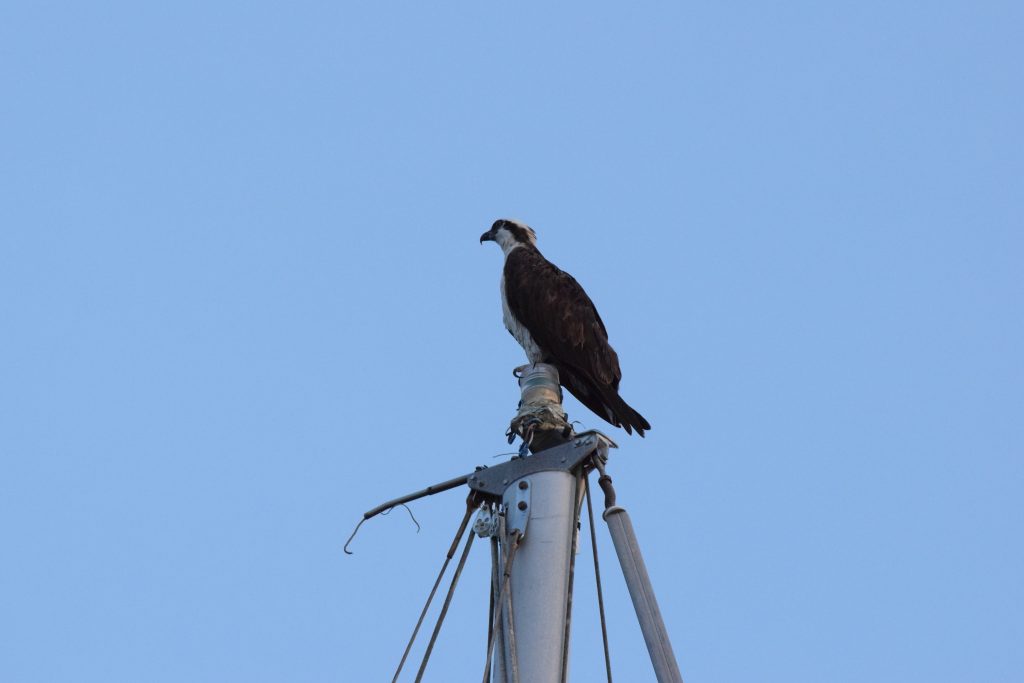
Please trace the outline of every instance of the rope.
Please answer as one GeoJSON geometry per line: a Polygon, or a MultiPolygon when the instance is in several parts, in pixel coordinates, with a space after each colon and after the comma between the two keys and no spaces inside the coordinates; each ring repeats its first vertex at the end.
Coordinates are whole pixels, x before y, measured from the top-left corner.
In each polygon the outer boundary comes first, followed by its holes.
{"type": "MultiPolygon", "coordinates": [[[[497,604],[501,604],[509,585],[512,564],[522,536],[521,531],[515,531],[510,540],[502,576],[502,581],[496,601],[497,604]]],[[[499,609],[496,613],[490,629],[491,636],[489,637],[484,670],[482,681],[486,682],[489,676],[494,645],[495,641],[494,634],[497,628],[497,620],[501,615],[503,611],[499,609]]]]}
{"type": "Polygon", "coordinates": [[[612,683],[612,677],[609,645],[604,607],[602,586],[599,565],[595,526],[588,474],[586,482],[586,498],[594,563],[596,585],[602,633],[607,679],[608,683],[612,683]]]}
{"type": "Polygon", "coordinates": [[[512,599],[511,590],[506,590],[504,599],[505,603],[505,630],[507,637],[509,648],[508,668],[510,668],[512,683],[520,683],[518,664],[518,654],[515,624],[514,608],[512,599]]]}
{"type": "Polygon", "coordinates": [[[432,601],[449,564],[452,559],[465,531],[474,508],[473,503],[467,503],[467,509],[451,545],[444,562],[431,590],[403,654],[393,678],[392,683],[396,683],[432,601]]]}
{"type": "Polygon", "coordinates": [[[425,652],[416,678],[414,683],[420,683],[425,672],[429,659],[450,605],[458,582],[474,540],[475,534],[471,532],[468,537],[458,564],[453,576],[445,601],[439,614],[432,635],[425,652]]]}
{"type": "MultiPolygon", "coordinates": [[[[498,589],[498,581],[499,555],[498,540],[497,536],[491,536],[490,540],[491,552],[491,588],[489,596],[489,607],[487,624],[488,628],[488,642],[494,637],[493,626],[495,624],[494,617],[495,610],[498,609],[495,600],[498,589]]],[[[491,672],[489,667],[483,683],[490,683],[491,677],[491,672]]]]}

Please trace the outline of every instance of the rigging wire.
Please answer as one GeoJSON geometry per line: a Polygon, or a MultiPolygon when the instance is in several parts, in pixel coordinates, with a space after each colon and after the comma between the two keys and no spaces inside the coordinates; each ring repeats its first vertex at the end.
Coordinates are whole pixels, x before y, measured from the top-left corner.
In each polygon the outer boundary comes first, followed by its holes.
{"type": "Polygon", "coordinates": [[[609,645],[601,579],[599,565],[597,543],[592,502],[589,481],[589,472],[586,477],[586,484],[585,488],[590,530],[591,542],[593,553],[595,576],[602,635],[607,678],[608,683],[612,683],[612,677],[609,645]]]}
{"type": "Polygon", "coordinates": [[[515,623],[515,615],[511,592],[511,587],[505,591],[504,604],[504,630],[507,635],[508,653],[508,658],[507,667],[510,671],[511,675],[511,683],[520,683],[518,663],[518,650],[515,623]]]}
{"type": "Polygon", "coordinates": [[[365,517],[357,523],[355,528],[343,547],[345,554],[352,555],[354,553],[348,549],[350,544],[354,539],[360,528],[367,518],[365,517]]]}
{"type": "Polygon", "coordinates": [[[470,532],[454,574],[446,597],[438,617],[432,634],[426,649],[414,683],[421,683],[424,674],[431,654],[454,595],[455,590],[466,562],[470,550],[476,535],[470,532]]]}
{"type": "Polygon", "coordinates": [[[474,508],[473,503],[470,499],[467,503],[467,509],[458,529],[444,561],[409,640],[391,683],[396,683],[432,601],[449,564],[453,558],[458,546],[467,527],[474,508]]]}
{"type": "MultiPolygon", "coordinates": [[[[505,594],[508,590],[511,573],[511,568],[522,537],[522,532],[517,530],[513,532],[509,542],[509,546],[502,575],[502,581],[496,601],[496,603],[501,603],[504,598],[505,594]]],[[[487,681],[490,672],[492,655],[495,641],[494,634],[497,628],[497,620],[503,611],[499,610],[496,615],[490,629],[491,637],[489,637],[483,677],[481,681],[487,681]]]]}
{"type": "MultiPolygon", "coordinates": [[[[488,644],[493,640],[502,643],[501,650],[494,658],[492,667],[487,668],[484,683],[489,683],[492,679],[497,683],[508,683],[509,648],[514,649],[515,636],[513,631],[507,639],[504,634],[508,632],[513,616],[510,599],[501,604],[501,574],[506,550],[499,539],[506,539],[505,515],[501,514],[498,518],[498,529],[496,534],[491,537],[491,561],[490,602],[496,611],[490,611],[488,619],[488,644]]],[[[516,664],[513,674],[518,678],[518,668],[516,664]]]]}
{"type": "MultiPolygon", "coordinates": [[[[494,637],[492,626],[494,623],[494,614],[497,607],[495,600],[498,586],[498,577],[499,557],[498,538],[492,535],[490,539],[491,561],[491,588],[489,598],[489,605],[487,625],[488,629],[488,641],[494,637]]],[[[491,677],[491,671],[488,669],[483,683],[490,683],[491,677]]]]}
{"type": "MultiPolygon", "coordinates": [[[[400,502],[401,507],[405,508],[414,524],[416,525],[418,534],[421,530],[421,526],[415,517],[411,509],[405,504],[400,502]]],[[[393,507],[381,512],[381,516],[386,516],[390,514],[395,508],[393,507]]]]}
{"type": "MultiPolygon", "coordinates": [[[[371,517],[365,516],[357,524],[357,525],[343,547],[344,552],[349,555],[355,554],[348,549],[363,523],[371,517]]],[[[417,533],[421,532],[421,527],[411,510],[405,503],[399,503],[402,507],[406,509],[409,515],[416,527],[417,533]]],[[[395,506],[393,506],[379,512],[383,517],[391,513],[395,506]]]]}
{"type": "Polygon", "coordinates": [[[574,522],[572,530],[569,560],[568,584],[563,636],[562,665],[560,681],[564,683],[568,680],[569,654],[569,646],[571,631],[575,573],[575,564],[579,541],[580,520],[585,488],[583,467],[576,470],[576,480],[575,484],[576,498],[574,506],[574,522]]]}

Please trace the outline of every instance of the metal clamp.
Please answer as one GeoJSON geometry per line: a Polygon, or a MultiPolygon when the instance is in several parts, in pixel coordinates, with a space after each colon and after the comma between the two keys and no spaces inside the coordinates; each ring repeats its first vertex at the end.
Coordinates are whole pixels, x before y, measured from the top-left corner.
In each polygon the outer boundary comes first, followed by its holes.
{"type": "Polygon", "coordinates": [[[529,478],[523,478],[518,481],[516,486],[512,490],[512,496],[506,496],[508,507],[506,514],[506,525],[508,533],[513,533],[518,531],[521,537],[525,536],[526,529],[530,514],[531,490],[531,484],[529,478]]]}
{"type": "Polygon", "coordinates": [[[598,435],[591,434],[577,438],[567,443],[546,450],[525,458],[517,458],[505,463],[475,472],[468,479],[468,485],[475,491],[500,497],[510,483],[534,473],[545,471],[571,471],[590,456],[598,448],[608,448],[598,435]]]}

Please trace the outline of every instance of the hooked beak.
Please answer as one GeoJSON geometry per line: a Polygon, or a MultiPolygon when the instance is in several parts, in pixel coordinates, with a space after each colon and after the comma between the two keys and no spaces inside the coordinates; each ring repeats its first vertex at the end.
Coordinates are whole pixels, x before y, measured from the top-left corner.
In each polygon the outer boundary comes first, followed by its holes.
{"type": "Polygon", "coordinates": [[[493,231],[489,230],[481,235],[480,240],[481,245],[486,241],[494,241],[493,231]]]}

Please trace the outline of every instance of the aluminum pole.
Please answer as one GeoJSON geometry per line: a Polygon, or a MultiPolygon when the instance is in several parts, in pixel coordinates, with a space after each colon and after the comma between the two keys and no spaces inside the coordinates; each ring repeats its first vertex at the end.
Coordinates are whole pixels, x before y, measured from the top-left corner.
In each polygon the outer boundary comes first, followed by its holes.
{"type": "Polygon", "coordinates": [[[604,510],[603,517],[608,525],[613,542],[655,671],[658,683],[683,683],[665,625],[663,621],[629,515],[624,508],[613,505],[604,510]]]}
{"type": "MultiPolygon", "coordinates": [[[[536,473],[513,482],[506,491],[504,502],[509,511],[506,525],[511,532],[518,528],[515,521],[517,512],[527,519],[525,533],[512,566],[510,585],[516,660],[519,683],[561,683],[564,664],[563,658],[567,649],[566,622],[570,587],[569,583],[575,515],[577,478],[568,472],[549,471],[536,473]]],[[[507,629],[503,635],[508,639],[507,629]]]]}
{"type": "MultiPolygon", "coordinates": [[[[509,683],[561,683],[567,670],[568,632],[567,626],[574,535],[576,531],[578,476],[565,470],[535,472],[509,482],[503,494],[506,539],[518,530],[522,537],[511,568],[509,589],[510,599],[505,605],[503,636],[506,656],[505,671],[509,683]]],[[[537,363],[517,369],[521,393],[520,410],[510,426],[511,431],[521,436],[535,454],[571,440],[572,431],[561,405],[561,393],[557,369],[549,364],[537,363]]]]}

